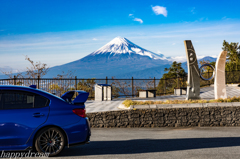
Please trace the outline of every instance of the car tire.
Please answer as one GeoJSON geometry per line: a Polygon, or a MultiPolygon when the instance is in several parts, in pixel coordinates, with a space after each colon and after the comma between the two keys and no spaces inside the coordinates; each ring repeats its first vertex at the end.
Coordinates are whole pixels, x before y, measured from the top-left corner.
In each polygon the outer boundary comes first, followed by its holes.
{"type": "Polygon", "coordinates": [[[66,138],[65,137],[62,131],[58,128],[54,127],[49,127],[51,128],[45,128],[39,132],[37,134],[35,140],[35,146],[36,150],[40,153],[48,153],[50,157],[58,155],[64,149],[65,145],[66,138]]]}

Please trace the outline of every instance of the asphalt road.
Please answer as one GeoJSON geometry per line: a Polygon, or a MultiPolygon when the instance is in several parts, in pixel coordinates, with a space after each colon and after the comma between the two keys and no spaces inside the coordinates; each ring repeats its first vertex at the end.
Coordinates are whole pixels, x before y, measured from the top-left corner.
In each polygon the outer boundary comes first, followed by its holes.
{"type": "Polygon", "coordinates": [[[87,145],[83,145],[75,147],[67,148],[64,151],[58,158],[99,158],[108,159],[119,158],[159,158],[175,158],[179,159],[192,158],[221,158],[226,159],[233,158],[240,159],[240,127],[209,127],[205,128],[197,127],[195,128],[124,128],[92,129],[91,143],[87,145]]]}
{"type": "Polygon", "coordinates": [[[152,158],[161,159],[168,158],[181,159],[190,158],[213,159],[211,158],[223,159],[240,158],[240,127],[197,127],[195,128],[110,128],[92,129],[92,135],[90,144],[67,148],[62,152],[60,156],[54,157],[58,159],[67,158],[83,158],[110,159],[119,158],[123,159],[128,158],[135,159],[133,158],[140,159],[152,158]]]}

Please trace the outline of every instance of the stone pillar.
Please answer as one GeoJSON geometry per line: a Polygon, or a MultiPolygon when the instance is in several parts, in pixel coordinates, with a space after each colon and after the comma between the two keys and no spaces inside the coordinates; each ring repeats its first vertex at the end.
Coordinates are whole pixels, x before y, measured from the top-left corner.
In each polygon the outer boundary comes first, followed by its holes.
{"type": "Polygon", "coordinates": [[[112,88],[113,87],[109,86],[107,88],[107,100],[112,100],[112,88]]]}
{"type": "Polygon", "coordinates": [[[199,70],[198,63],[195,51],[193,46],[191,40],[186,40],[184,41],[186,53],[187,58],[188,70],[188,78],[187,95],[186,99],[200,99],[200,74],[199,70]]]}
{"type": "Polygon", "coordinates": [[[95,101],[103,101],[103,87],[99,85],[96,84],[95,87],[95,101]]]}
{"type": "Polygon", "coordinates": [[[111,95],[112,87],[110,86],[104,86],[104,100],[112,100],[112,93],[111,95]]]}
{"type": "Polygon", "coordinates": [[[225,74],[225,65],[226,61],[227,51],[222,51],[219,55],[216,62],[215,69],[215,76],[214,87],[215,99],[217,99],[221,98],[226,99],[227,97],[226,89],[225,74]]]}

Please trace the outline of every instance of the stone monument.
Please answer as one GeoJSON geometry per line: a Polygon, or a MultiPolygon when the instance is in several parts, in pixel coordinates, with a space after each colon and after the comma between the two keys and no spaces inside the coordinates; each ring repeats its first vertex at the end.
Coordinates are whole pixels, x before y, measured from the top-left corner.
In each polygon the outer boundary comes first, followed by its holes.
{"type": "Polygon", "coordinates": [[[105,84],[95,84],[95,101],[103,101],[112,100],[112,89],[111,85],[105,84]]]}
{"type": "Polygon", "coordinates": [[[187,58],[188,70],[187,92],[187,96],[186,99],[200,99],[200,75],[197,58],[194,48],[192,44],[191,40],[186,40],[184,41],[186,53],[187,58]]]}
{"type": "Polygon", "coordinates": [[[226,61],[227,51],[222,51],[219,55],[216,62],[215,69],[214,89],[215,99],[217,99],[221,98],[226,99],[227,97],[226,89],[225,74],[225,65],[226,61]]]}

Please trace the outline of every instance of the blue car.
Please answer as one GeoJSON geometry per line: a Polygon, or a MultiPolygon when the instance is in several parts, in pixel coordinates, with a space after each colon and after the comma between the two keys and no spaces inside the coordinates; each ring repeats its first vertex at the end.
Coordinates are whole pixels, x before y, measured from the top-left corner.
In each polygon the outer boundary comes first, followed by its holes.
{"type": "Polygon", "coordinates": [[[84,104],[88,97],[89,93],[77,90],[67,92],[61,96],[61,98],[47,92],[37,89],[35,85],[29,87],[17,86],[0,86],[0,151],[36,150],[40,153],[48,153],[50,157],[58,154],[63,150],[65,146],[70,146],[88,143],[91,135],[89,122],[85,112],[85,106],[84,104]],[[74,100],[72,101],[74,94],[78,94],[74,100]]]}

